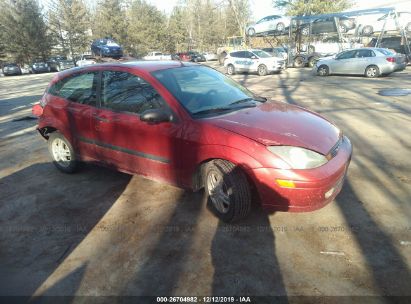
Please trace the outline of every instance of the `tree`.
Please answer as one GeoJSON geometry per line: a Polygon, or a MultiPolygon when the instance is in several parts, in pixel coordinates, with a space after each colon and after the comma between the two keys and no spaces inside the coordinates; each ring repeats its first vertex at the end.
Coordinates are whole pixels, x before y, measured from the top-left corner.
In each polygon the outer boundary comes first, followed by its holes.
{"type": "Polygon", "coordinates": [[[167,39],[166,30],[167,29],[166,16],[154,6],[142,0],[134,0],[127,12],[128,14],[129,25],[128,30],[128,41],[130,45],[130,50],[131,48],[136,56],[146,55],[149,51],[156,50],[164,51],[167,39]]]}
{"type": "Polygon", "coordinates": [[[349,8],[353,6],[354,2],[353,0],[337,0],[333,1],[321,0],[273,0],[274,7],[285,9],[287,15],[294,16],[311,15],[320,14],[333,13],[340,12],[349,8]]]}
{"type": "Polygon", "coordinates": [[[184,9],[179,6],[175,6],[169,18],[167,30],[165,47],[166,51],[173,53],[176,52],[182,51],[187,49],[187,42],[188,32],[186,26],[186,13],[184,9]]]}
{"type": "Polygon", "coordinates": [[[89,17],[89,13],[85,4],[82,0],[56,0],[51,3],[49,14],[49,26],[60,47],[62,47],[64,53],[70,52],[71,55],[80,54],[89,48],[91,38],[89,32],[90,26],[89,17]]]}
{"type": "Polygon", "coordinates": [[[229,12],[231,12],[228,17],[229,17],[229,21],[234,22],[236,25],[238,29],[238,34],[244,37],[244,41],[246,37],[245,30],[246,26],[250,18],[251,14],[249,2],[248,0],[227,0],[228,2],[229,12]]]}
{"type": "Polygon", "coordinates": [[[39,57],[46,58],[50,51],[51,45],[51,39],[47,32],[47,27],[39,6],[36,0],[11,0],[2,2],[2,11],[0,24],[2,24],[3,30],[2,38],[5,52],[12,54],[13,59],[21,63],[28,63],[34,58],[39,57]]]}
{"type": "Polygon", "coordinates": [[[108,37],[112,38],[117,42],[127,49],[129,46],[128,35],[129,31],[126,11],[127,5],[126,1],[120,0],[103,0],[98,3],[94,14],[92,31],[94,38],[101,38],[108,37]]]}

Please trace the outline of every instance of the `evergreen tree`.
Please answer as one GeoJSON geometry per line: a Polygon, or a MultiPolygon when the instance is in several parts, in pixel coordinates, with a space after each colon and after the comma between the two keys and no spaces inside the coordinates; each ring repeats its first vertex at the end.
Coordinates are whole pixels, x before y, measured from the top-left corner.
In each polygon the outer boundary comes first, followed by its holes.
{"type": "Polygon", "coordinates": [[[334,1],[322,0],[274,0],[273,5],[278,8],[284,8],[286,12],[286,15],[292,16],[311,15],[320,14],[333,13],[340,12],[349,8],[354,4],[352,0],[338,0],[334,1]]]}
{"type": "Polygon", "coordinates": [[[55,0],[51,5],[49,12],[49,25],[60,47],[62,47],[64,53],[69,53],[73,56],[82,53],[90,48],[91,36],[89,32],[90,27],[89,14],[85,3],[81,0],[55,0]]]}
{"type": "Polygon", "coordinates": [[[167,38],[166,31],[167,25],[166,20],[166,16],[154,6],[142,0],[134,0],[131,4],[128,14],[129,23],[128,40],[130,44],[130,48],[134,51],[134,55],[140,56],[145,55],[150,51],[155,50],[165,51],[165,47],[167,44],[167,38]]]}
{"type": "Polygon", "coordinates": [[[4,1],[2,4],[3,9],[0,15],[3,32],[2,37],[5,52],[10,53],[15,61],[22,63],[28,63],[34,58],[39,57],[46,58],[50,51],[51,43],[51,39],[47,32],[47,27],[39,6],[36,0],[12,0],[8,1],[4,1]]]}
{"type": "Polygon", "coordinates": [[[128,25],[126,13],[127,6],[125,2],[121,0],[103,0],[97,4],[97,5],[93,20],[92,30],[94,38],[100,38],[109,37],[113,39],[127,49],[129,47],[128,36],[128,25]]]}

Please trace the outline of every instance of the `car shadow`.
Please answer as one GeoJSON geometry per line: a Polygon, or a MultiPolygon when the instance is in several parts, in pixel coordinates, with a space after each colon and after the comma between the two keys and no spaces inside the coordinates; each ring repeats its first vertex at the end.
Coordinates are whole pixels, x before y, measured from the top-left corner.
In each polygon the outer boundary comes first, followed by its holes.
{"type": "MultiPolygon", "coordinates": [[[[80,174],[67,175],[57,171],[51,163],[38,163],[22,169],[5,177],[0,180],[0,245],[0,295],[28,295],[32,295],[37,289],[57,268],[61,263],[82,241],[113,205],[126,187],[130,180],[131,176],[88,164],[80,174]]],[[[77,285],[81,280],[81,275],[75,275],[76,279],[70,280],[70,284],[77,285]]]]}

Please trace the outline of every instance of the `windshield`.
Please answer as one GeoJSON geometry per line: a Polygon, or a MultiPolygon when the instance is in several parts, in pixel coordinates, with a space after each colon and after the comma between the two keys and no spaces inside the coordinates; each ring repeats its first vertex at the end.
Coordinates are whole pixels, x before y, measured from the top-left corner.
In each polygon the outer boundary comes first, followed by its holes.
{"type": "Polygon", "coordinates": [[[212,113],[218,113],[219,108],[222,111],[238,109],[240,107],[253,105],[256,98],[251,92],[231,79],[211,68],[203,66],[190,66],[156,71],[151,74],[162,83],[184,107],[190,114],[194,115],[202,113],[210,114],[206,111],[217,110],[212,113]]]}
{"type": "Polygon", "coordinates": [[[268,53],[264,51],[260,50],[253,50],[252,52],[260,58],[268,58],[273,56],[268,53]]]}

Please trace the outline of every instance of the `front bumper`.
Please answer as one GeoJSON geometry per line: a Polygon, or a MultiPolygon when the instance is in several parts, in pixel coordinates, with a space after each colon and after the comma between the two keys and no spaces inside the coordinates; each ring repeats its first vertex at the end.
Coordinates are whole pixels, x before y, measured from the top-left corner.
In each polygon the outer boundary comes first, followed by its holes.
{"type": "Polygon", "coordinates": [[[266,168],[250,169],[248,174],[253,180],[260,198],[263,208],[270,211],[279,211],[304,212],[316,210],[321,208],[333,200],[341,190],[351,158],[352,152],[352,146],[348,138],[344,137],[336,156],[329,161],[324,165],[320,167],[308,170],[286,170],[271,168],[266,168]],[[279,186],[276,182],[277,179],[292,181],[295,186],[294,188],[288,188],[279,186]]]}
{"type": "Polygon", "coordinates": [[[271,72],[277,72],[283,70],[287,69],[286,68],[286,63],[287,62],[283,61],[281,62],[280,62],[268,68],[268,71],[271,72]]]}

